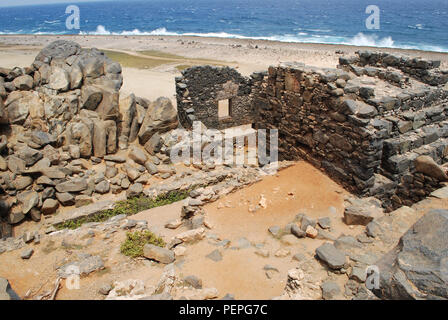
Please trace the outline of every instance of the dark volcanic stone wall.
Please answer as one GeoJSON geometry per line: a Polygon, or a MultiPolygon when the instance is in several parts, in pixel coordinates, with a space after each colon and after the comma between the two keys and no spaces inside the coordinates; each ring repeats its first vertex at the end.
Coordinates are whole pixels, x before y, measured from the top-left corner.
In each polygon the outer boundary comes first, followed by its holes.
{"type": "MultiPolygon", "coordinates": [[[[419,58],[412,58],[404,56],[398,56],[383,52],[359,51],[356,56],[348,57],[344,57],[340,59],[340,64],[349,68],[357,75],[367,74],[375,71],[374,68],[364,68],[367,66],[386,68],[390,67],[397,69],[410,76],[423,82],[434,86],[448,83],[448,70],[440,70],[440,61],[432,61],[419,58]]],[[[378,75],[384,76],[390,80],[399,83],[402,77],[398,74],[399,73],[386,71],[378,75]]]]}
{"type": "Polygon", "coordinates": [[[415,160],[420,156],[430,156],[439,166],[448,160],[448,71],[440,69],[440,62],[396,56],[390,54],[364,51],[353,57],[341,57],[338,69],[320,69],[307,67],[298,63],[289,63],[269,68],[268,73],[255,73],[250,78],[244,78],[231,68],[196,67],[186,70],[181,78],[176,79],[179,116],[184,127],[190,127],[193,120],[201,120],[207,127],[221,129],[241,124],[252,123],[255,129],[279,129],[279,160],[305,159],[356,194],[374,196],[382,200],[385,207],[391,209],[417,202],[441,186],[442,181],[416,171],[415,160]],[[229,98],[233,101],[232,118],[221,121],[218,117],[218,100],[229,98]]]}
{"type": "Polygon", "coordinates": [[[183,127],[187,128],[191,128],[193,121],[200,121],[209,128],[223,129],[240,125],[249,124],[253,123],[254,115],[252,105],[252,88],[253,80],[242,76],[234,69],[227,67],[197,66],[185,70],[182,77],[176,78],[177,105],[178,109],[179,119],[183,127]],[[230,99],[230,117],[222,118],[218,118],[218,101],[230,99]]]}
{"type": "Polygon", "coordinates": [[[277,68],[270,67],[266,85],[261,87],[254,100],[254,104],[258,117],[256,123],[256,129],[271,128],[279,129],[279,158],[290,160],[300,158],[307,160],[317,167],[323,169],[332,177],[338,180],[351,190],[360,193],[367,193],[374,183],[374,175],[375,169],[381,162],[382,141],[378,138],[374,129],[369,127],[369,118],[376,113],[374,108],[344,96],[343,86],[350,77],[348,73],[341,70],[316,70],[297,65],[284,65],[277,68]]]}

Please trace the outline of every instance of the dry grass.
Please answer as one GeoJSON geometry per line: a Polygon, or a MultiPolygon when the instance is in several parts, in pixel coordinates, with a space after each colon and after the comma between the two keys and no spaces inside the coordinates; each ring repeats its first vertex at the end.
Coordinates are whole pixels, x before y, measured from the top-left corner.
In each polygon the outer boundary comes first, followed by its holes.
{"type": "Polygon", "coordinates": [[[204,65],[224,66],[226,63],[217,60],[197,59],[193,59],[159,51],[154,50],[138,51],[138,55],[144,55],[145,57],[112,50],[103,50],[108,57],[113,60],[120,63],[124,67],[140,69],[150,69],[168,64],[178,64],[174,67],[180,71],[193,66],[204,65]]]}
{"type": "Polygon", "coordinates": [[[134,68],[141,69],[151,69],[165,64],[177,62],[175,60],[159,59],[150,57],[146,58],[135,56],[125,53],[114,51],[108,50],[104,50],[105,54],[111,59],[119,63],[124,67],[134,68]]]}

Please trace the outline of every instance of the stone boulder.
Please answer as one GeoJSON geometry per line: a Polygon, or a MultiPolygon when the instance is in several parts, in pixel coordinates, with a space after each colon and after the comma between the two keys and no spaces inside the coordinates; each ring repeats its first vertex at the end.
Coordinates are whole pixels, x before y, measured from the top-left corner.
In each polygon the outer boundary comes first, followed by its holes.
{"type": "Polygon", "coordinates": [[[327,264],[331,269],[335,269],[335,270],[343,268],[346,264],[346,257],[344,253],[338,249],[332,244],[328,243],[325,243],[316,249],[316,256],[321,260],[327,264]]]}
{"type": "Polygon", "coordinates": [[[170,263],[174,262],[175,258],[174,252],[168,249],[157,246],[150,244],[146,244],[143,249],[144,254],[144,257],[166,264],[170,264],[170,263]]]}
{"type": "Polygon", "coordinates": [[[152,103],[148,108],[144,119],[138,134],[140,144],[144,145],[152,136],[156,132],[162,133],[176,128],[178,125],[177,111],[176,111],[169,98],[161,97],[152,103]]]}
{"type": "Polygon", "coordinates": [[[376,218],[383,216],[383,209],[381,208],[381,204],[377,199],[373,198],[358,199],[354,198],[351,198],[347,200],[350,204],[346,206],[344,213],[344,222],[348,225],[366,225],[376,218]]]}
{"type": "Polygon", "coordinates": [[[32,112],[35,117],[42,112],[43,108],[43,104],[36,92],[26,91],[15,91],[10,94],[5,102],[6,111],[10,123],[20,125],[24,123],[28,116],[32,112]]]}
{"type": "Polygon", "coordinates": [[[51,43],[43,49],[40,52],[36,57],[34,62],[35,66],[36,64],[39,68],[42,63],[50,64],[53,59],[65,59],[71,56],[78,54],[81,50],[81,46],[75,42],[62,40],[58,40],[51,43]]]}
{"type": "Polygon", "coordinates": [[[34,87],[33,86],[34,81],[32,77],[28,75],[23,75],[14,79],[13,83],[17,90],[26,91],[30,90],[34,87]]]}
{"type": "Polygon", "coordinates": [[[379,288],[372,291],[379,297],[383,299],[396,299],[400,300],[409,299],[448,299],[448,210],[437,209],[429,212],[413,225],[402,237],[396,247],[380,259],[376,264],[378,266],[380,274],[380,284],[379,288]]]}
{"type": "Polygon", "coordinates": [[[448,181],[448,176],[443,168],[444,167],[439,166],[431,157],[427,156],[418,156],[414,161],[416,172],[419,172],[441,181],[448,181]]]}
{"type": "Polygon", "coordinates": [[[49,79],[48,87],[51,89],[59,91],[67,91],[70,87],[70,80],[69,73],[65,70],[62,68],[56,67],[52,67],[49,79]]]}

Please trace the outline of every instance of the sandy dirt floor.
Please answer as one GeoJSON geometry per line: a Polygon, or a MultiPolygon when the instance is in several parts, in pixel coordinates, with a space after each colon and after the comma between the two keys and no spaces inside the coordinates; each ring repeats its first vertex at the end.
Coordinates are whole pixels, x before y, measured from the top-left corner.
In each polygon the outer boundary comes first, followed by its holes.
{"type": "MultiPolygon", "coordinates": [[[[321,172],[305,162],[298,162],[297,164],[246,188],[237,191],[215,202],[205,206],[205,211],[212,228],[204,240],[188,246],[184,257],[177,259],[176,264],[183,276],[194,275],[202,279],[204,287],[217,288],[220,298],[231,293],[238,299],[269,299],[281,294],[284,288],[288,270],[299,264],[292,256],[299,253],[311,259],[316,248],[322,244],[325,240],[313,239],[302,239],[293,244],[286,244],[270,235],[267,229],[274,225],[283,226],[292,221],[297,214],[304,213],[311,218],[330,217],[332,224],[331,233],[337,236],[359,233],[361,227],[348,227],[342,222],[344,197],[349,194],[321,172]],[[251,213],[250,208],[258,203],[262,195],[267,200],[267,206],[251,213]],[[217,262],[205,257],[215,250],[220,250],[223,259],[217,262]],[[274,272],[268,277],[264,268],[267,265],[277,268],[278,272],[274,272]],[[227,246],[218,246],[212,238],[230,241],[227,246]],[[238,246],[242,238],[247,239],[252,246],[242,248],[238,246]],[[269,257],[263,257],[256,254],[258,248],[269,251],[269,257]],[[289,253],[285,256],[277,257],[276,253],[282,249],[289,253]]],[[[99,299],[103,298],[98,292],[99,287],[106,283],[130,279],[142,279],[148,287],[156,285],[163,271],[163,265],[144,260],[127,258],[120,253],[120,245],[125,237],[125,232],[119,231],[110,239],[105,240],[101,234],[95,235],[88,245],[84,245],[89,236],[74,239],[71,247],[64,246],[61,242],[72,243],[69,237],[44,238],[40,245],[34,246],[35,252],[31,260],[27,261],[20,260],[20,250],[2,254],[2,263],[0,263],[0,275],[10,280],[18,294],[23,297],[30,290],[35,295],[51,288],[57,278],[57,267],[75,259],[79,253],[87,253],[101,256],[105,262],[106,269],[92,274],[81,279],[81,290],[68,290],[63,284],[56,299],[99,299]]],[[[187,230],[183,226],[175,231],[163,227],[168,221],[179,218],[182,203],[178,202],[167,206],[151,209],[130,217],[136,220],[146,220],[150,229],[160,235],[168,242],[175,234],[187,230]]],[[[326,270],[323,268],[315,271],[325,274],[326,270]]]]}

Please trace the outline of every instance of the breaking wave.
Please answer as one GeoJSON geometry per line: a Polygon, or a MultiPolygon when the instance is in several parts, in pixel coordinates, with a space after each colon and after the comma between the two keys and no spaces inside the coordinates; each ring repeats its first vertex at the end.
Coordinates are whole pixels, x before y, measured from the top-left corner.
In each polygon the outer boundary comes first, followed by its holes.
{"type": "Polygon", "coordinates": [[[95,31],[84,32],[80,32],[81,35],[116,35],[139,36],[149,35],[156,36],[188,36],[209,37],[222,38],[245,39],[264,40],[285,42],[308,43],[339,44],[359,46],[381,47],[394,48],[413,49],[428,50],[444,52],[448,52],[448,48],[437,47],[433,46],[403,45],[396,44],[392,37],[388,37],[380,38],[375,35],[367,35],[363,33],[359,33],[352,37],[342,37],[326,35],[314,35],[304,32],[299,32],[296,34],[292,34],[265,36],[247,36],[223,32],[194,33],[190,32],[181,33],[168,31],[165,27],[158,28],[151,31],[141,31],[138,29],[115,32],[109,31],[104,25],[98,25],[95,31]]]}
{"type": "Polygon", "coordinates": [[[346,44],[358,46],[363,46],[382,47],[386,47],[393,48],[394,46],[394,42],[392,38],[390,37],[386,37],[381,39],[374,35],[366,35],[362,33],[358,33],[358,34],[348,41],[346,44]]]}

